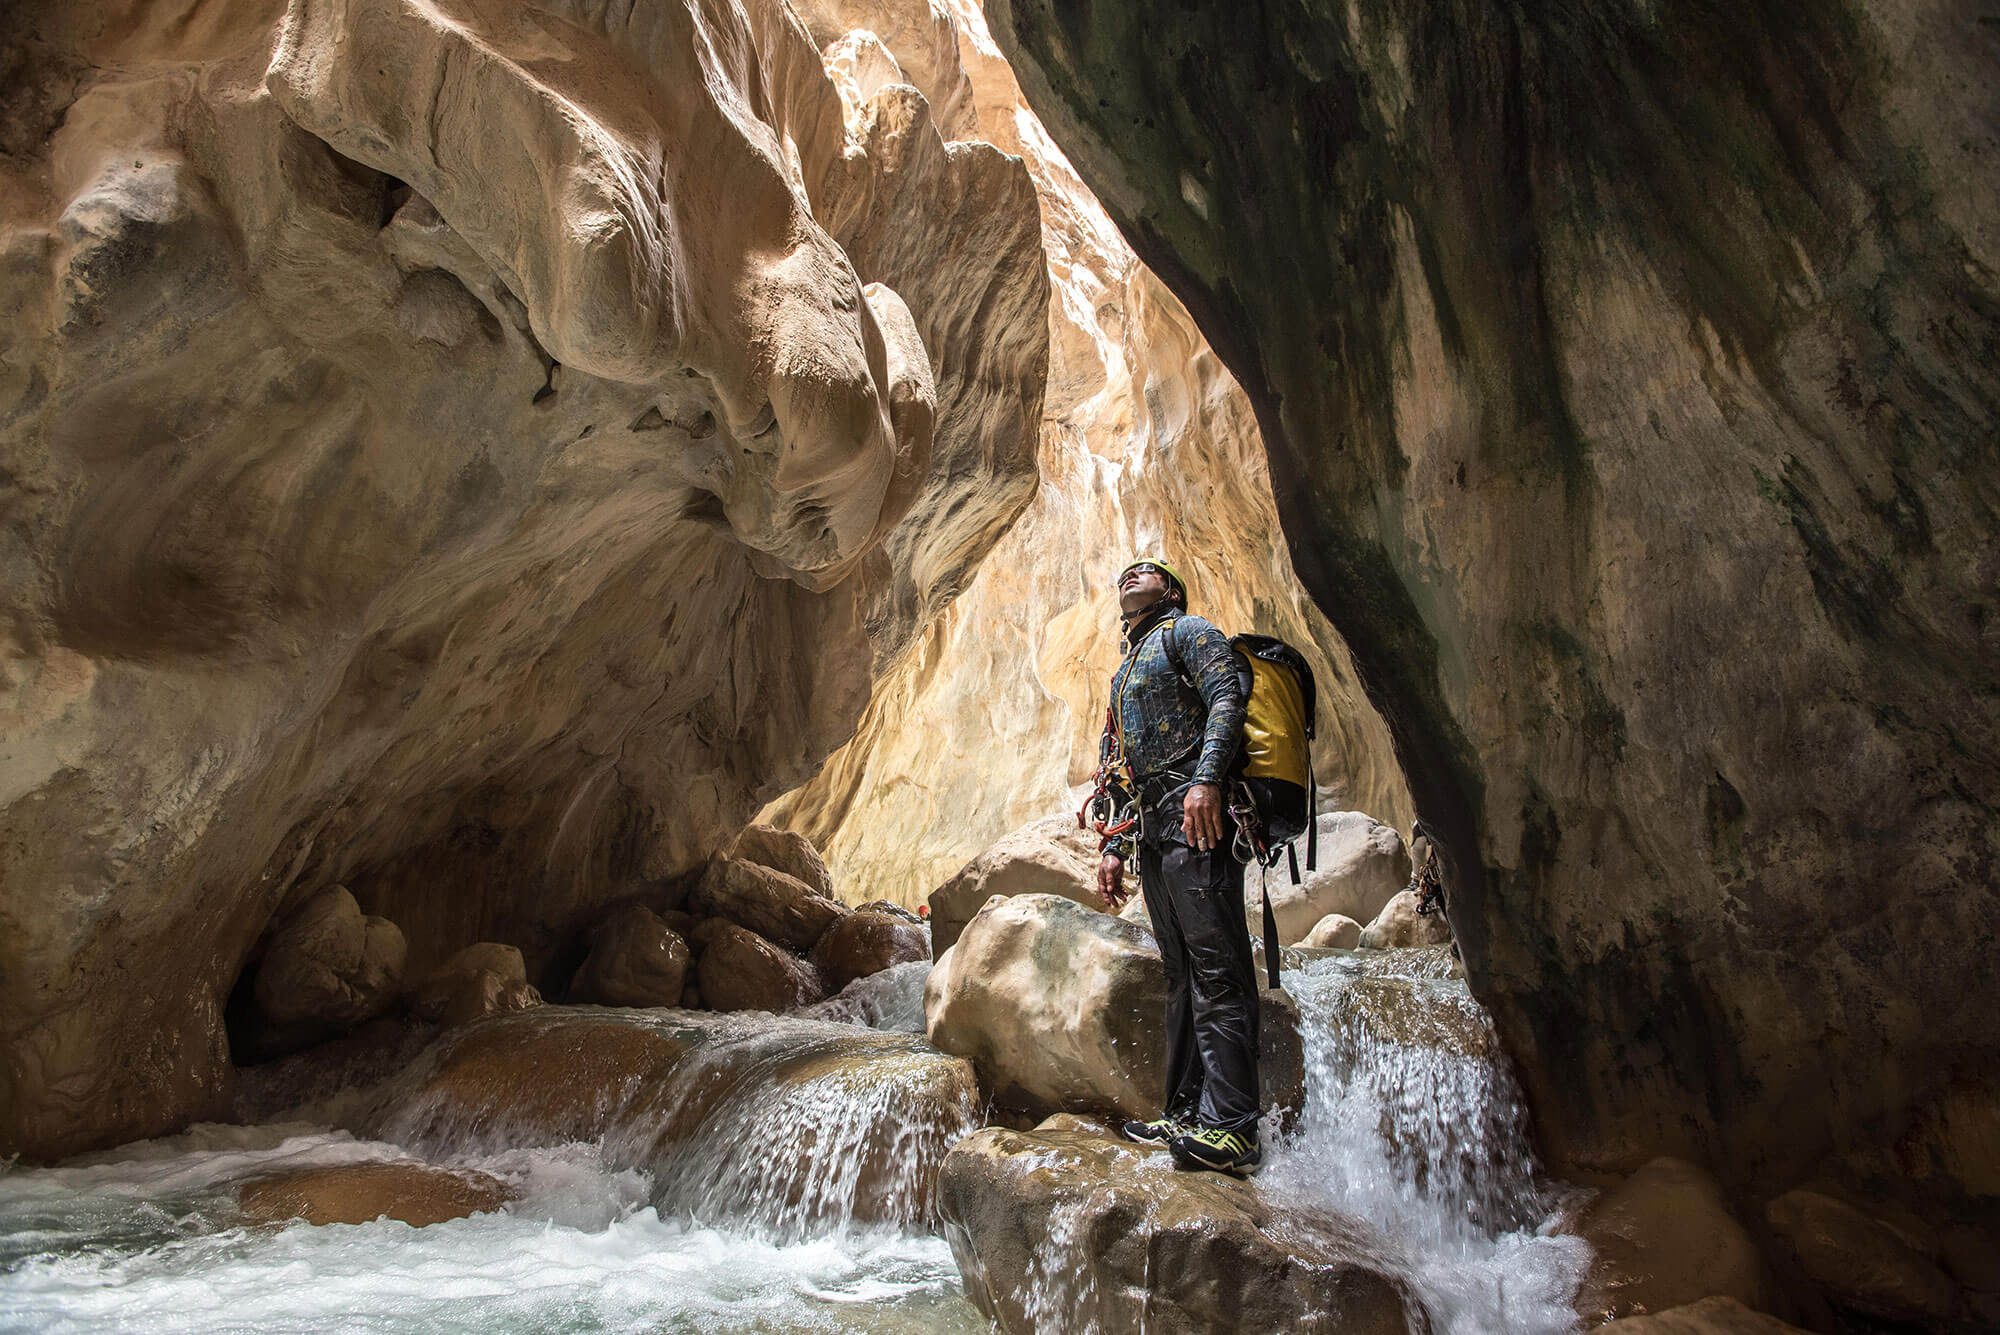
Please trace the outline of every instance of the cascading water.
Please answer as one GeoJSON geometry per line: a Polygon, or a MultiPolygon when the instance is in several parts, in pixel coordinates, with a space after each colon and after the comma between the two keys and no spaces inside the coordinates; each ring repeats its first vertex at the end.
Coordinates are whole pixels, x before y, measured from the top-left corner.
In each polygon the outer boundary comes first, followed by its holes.
{"type": "MultiPolygon", "coordinates": [[[[320,1105],[318,1116],[366,1128],[369,1139],[321,1125],[211,1127],[52,1169],[0,1171],[0,1332],[188,1331],[853,1331],[966,1335],[989,1327],[962,1295],[949,1248],[927,1230],[926,1182],[950,1142],[977,1122],[975,1107],[915,1109],[896,1064],[921,1059],[923,963],[866,978],[804,1017],[721,1017],[672,1012],[543,1011],[522,1027],[585,1018],[690,1045],[668,1072],[637,1087],[612,1083],[592,1111],[604,1123],[585,1138],[563,1144],[439,1095],[436,1052],[387,1085],[320,1105]],[[246,1225],[235,1203],[242,1180],[307,1167],[410,1158],[425,1161],[494,1175],[516,1194],[503,1210],[417,1229],[391,1220],[319,1227],[246,1225]]],[[[1290,1227],[1333,1216],[1365,1222],[1373,1261],[1409,1286],[1439,1335],[1553,1335],[1576,1328],[1569,1305],[1589,1255],[1582,1241],[1548,1232],[1559,1202],[1533,1170],[1518,1096],[1486,1019],[1439,950],[1320,957],[1286,974],[1303,1019],[1308,1088],[1304,1115],[1286,1134],[1267,1129],[1270,1155],[1257,1186],[1290,1227]]],[[[1075,1324],[1060,1236],[1023,1283],[1052,1301],[1030,1305],[1037,1328],[1055,1334],[1075,1324]]]]}
{"type": "Polygon", "coordinates": [[[1525,1111],[1489,1019],[1452,971],[1448,948],[1338,954],[1286,972],[1285,985],[1300,1007],[1307,1082],[1304,1112],[1288,1135],[1265,1130],[1272,1152],[1257,1182],[1266,1196],[1303,1214],[1331,1212],[1373,1224],[1384,1269],[1408,1283],[1430,1315],[1438,1335],[1557,1335],[1578,1327],[1571,1304],[1589,1261],[1589,1246],[1576,1237],[1551,1233],[1562,1201],[1558,1189],[1539,1181],[1526,1133],[1525,1111]]]}
{"type": "MultiPolygon", "coordinates": [[[[946,1106],[898,1073],[924,1056],[914,1039],[822,1019],[548,1010],[520,1027],[585,1017],[692,1044],[664,1078],[612,1089],[599,1109],[607,1123],[589,1140],[550,1144],[523,1125],[471,1115],[438,1093],[435,1055],[379,1089],[329,1102],[319,1111],[368,1124],[376,1139],[313,1124],[208,1128],[49,1169],[0,1171],[0,1332],[271,1331],[863,1332],[968,1334],[987,1326],[961,1294],[948,1247],[925,1227],[934,1172],[950,1142],[977,1124],[975,1105],[946,1106]],[[411,1159],[430,1163],[491,1174],[516,1193],[502,1211],[415,1228],[386,1218],[360,1225],[246,1225],[235,1198],[242,1181],[305,1168],[411,1159]]],[[[881,979],[849,1001],[850,1014],[894,1021],[923,979],[881,979]]]]}

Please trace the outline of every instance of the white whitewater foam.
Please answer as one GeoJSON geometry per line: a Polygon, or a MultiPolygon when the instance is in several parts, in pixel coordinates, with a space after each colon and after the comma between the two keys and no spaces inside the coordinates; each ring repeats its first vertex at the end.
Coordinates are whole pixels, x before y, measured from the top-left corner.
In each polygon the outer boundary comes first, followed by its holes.
{"type": "Polygon", "coordinates": [[[640,1172],[607,1168],[595,1147],[583,1145],[457,1157],[452,1162],[502,1176],[524,1194],[503,1211],[417,1229],[389,1219],[361,1225],[246,1227],[235,1216],[234,1183],[246,1177],[307,1166],[409,1157],[394,1145],[292,1128],[210,1128],[72,1166],[0,1173],[0,1332],[417,1332],[687,1331],[975,1332],[986,1327],[962,1296],[947,1246],[940,1240],[892,1230],[843,1230],[794,1244],[660,1217],[648,1203],[653,1185],[640,1172]]]}

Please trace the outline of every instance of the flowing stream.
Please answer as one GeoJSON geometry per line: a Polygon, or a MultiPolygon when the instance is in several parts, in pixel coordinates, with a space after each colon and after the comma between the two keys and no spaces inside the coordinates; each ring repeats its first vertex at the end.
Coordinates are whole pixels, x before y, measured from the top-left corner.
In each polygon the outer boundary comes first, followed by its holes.
{"type": "MultiPolygon", "coordinates": [[[[925,965],[907,966],[861,981],[805,1018],[702,1022],[728,1048],[726,1088],[717,1094],[721,1057],[690,1062],[670,1078],[708,1101],[697,1130],[667,1153],[650,1157],[627,1126],[581,1142],[541,1147],[433,1116],[421,1100],[399,1094],[371,1140],[312,1121],[244,1127],[212,1126],[43,1169],[0,1170],[0,1332],[922,1332],[945,1335],[989,1329],[964,1296],[948,1247],[924,1226],[914,1186],[890,1173],[888,1200],[857,1218],[858,1162],[899,1114],[892,1097],[854,1070],[789,1086],[776,1075],[861,1029],[920,1032],[925,965]],[[428,1162],[487,1172],[517,1193],[503,1210],[417,1228],[391,1220],[331,1226],[245,1224],[235,1194],[243,1180],[308,1167],[410,1159],[414,1151],[428,1162]]],[[[1495,1056],[1490,1025],[1437,953],[1411,951],[1320,958],[1285,979],[1305,1015],[1308,1103],[1299,1125],[1273,1145],[1259,1187],[1299,1211],[1336,1210],[1371,1221],[1382,1240],[1381,1265],[1410,1281],[1441,1335],[1550,1335],[1575,1328],[1567,1306],[1588,1255],[1575,1239],[1544,1235],[1557,1202],[1534,1176],[1513,1085],[1495,1056]]],[[[892,1128],[895,1154],[930,1164],[975,1121],[969,1108],[962,1124],[892,1128]]]]}

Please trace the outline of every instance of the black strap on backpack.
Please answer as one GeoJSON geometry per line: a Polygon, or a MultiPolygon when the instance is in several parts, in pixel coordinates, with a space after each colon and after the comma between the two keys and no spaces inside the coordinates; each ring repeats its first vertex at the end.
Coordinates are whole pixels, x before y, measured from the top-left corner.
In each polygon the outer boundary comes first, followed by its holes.
{"type": "Polygon", "coordinates": [[[1262,897],[1264,950],[1268,987],[1275,990],[1280,988],[1279,938],[1274,913],[1268,891],[1268,867],[1260,869],[1260,882],[1262,897]]]}

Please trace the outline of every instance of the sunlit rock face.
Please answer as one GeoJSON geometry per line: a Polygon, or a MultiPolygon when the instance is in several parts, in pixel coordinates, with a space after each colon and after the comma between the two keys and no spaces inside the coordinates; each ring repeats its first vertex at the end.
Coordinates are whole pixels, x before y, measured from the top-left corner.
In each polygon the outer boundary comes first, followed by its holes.
{"type": "Polygon", "coordinates": [[[159,1132],[218,1108],[229,1071],[220,1014],[273,915],[336,883],[404,932],[412,979],[479,939],[520,946],[537,982],[604,901],[680,879],[852,734],[870,696],[1033,494],[1048,331],[1036,194],[1022,165],[985,144],[946,145],[922,96],[899,84],[844,104],[810,35],[777,0],[619,6],[486,0],[193,0],[163,6],[9,5],[0,127],[0,652],[0,1151],[48,1155],[159,1132]]]}
{"type": "MultiPolygon", "coordinates": [[[[1735,1182],[1791,1179],[1831,1151],[1890,1146],[1940,1097],[1994,1099],[2000,752],[1996,409],[2000,409],[2000,200],[1993,187],[2000,60],[1985,21],[1964,5],[1431,4],[1259,8],[992,0],[986,16],[1032,103],[1143,258],[1180,296],[1255,404],[1293,563],[1348,643],[1454,873],[1451,919],[1475,988],[1497,1011],[1559,1161],[1628,1168],[1661,1151],[1712,1160],[1735,1182]]],[[[1963,1151],[1937,1142],[1904,1145],[1915,1189],[1949,1196],[1963,1151]]]]}
{"type": "Polygon", "coordinates": [[[1040,440],[1041,485],[1031,505],[901,671],[874,698],[858,735],[808,788],[783,800],[772,814],[821,842],[849,900],[884,896],[915,905],[995,840],[1044,814],[1075,807],[1069,791],[1094,771],[1108,685],[1119,658],[1117,607],[1110,581],[1138,554],[1166,554],[1194,583],[1194,609],[1229,630],[1278,634],[1305,650],[1317,673],[1320,703],[1316,766],[1328,805],[1364,811],[1407,831],[1412,813],[1384,724],[1363,696],[1339,635],[1298,585],[1280,531],[1263,450],[1249,400],[1210,349],[1184,308],[1143,266],[1025,102],[975,3],[895,0],[815,0],[802,8],[817,40],[840,46],[864,87],[888,58],[938,106],[967,107],[960,132],[1021,155],[1036,182],[1049,284],[1050,386],[1040,440]],[[955,32],[957,48],[947,55],[939,33],[955,32]]]}

